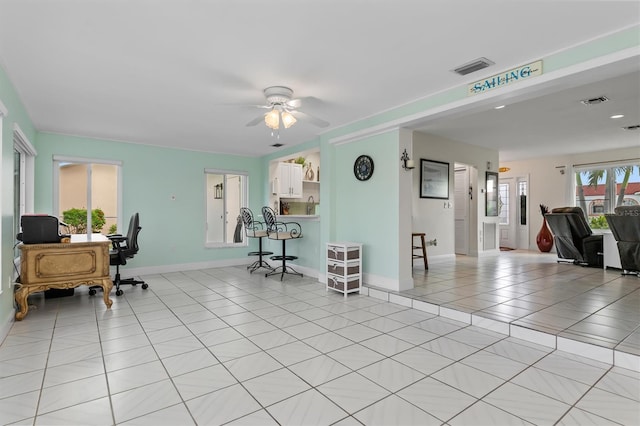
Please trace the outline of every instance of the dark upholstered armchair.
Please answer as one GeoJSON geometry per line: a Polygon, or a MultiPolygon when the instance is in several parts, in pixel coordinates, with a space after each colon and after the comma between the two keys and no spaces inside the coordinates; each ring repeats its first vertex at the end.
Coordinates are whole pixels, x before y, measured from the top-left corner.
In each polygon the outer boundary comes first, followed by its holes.
{"type": "Polygon", "coordinates": [[[557,253],[559,259],[585,266],[589,266],[603,268],[603,236],[593,234],[580,207],[563,207],[553,209],[551,213],[546,214],[545,217],[553,235],[557,253]]]}
{"type": "Polygon", "coordinates": [[[640,206],[620,206],[615,208],[615,214],[606,214],[605,216],[613,235],[616,240],[624,275],[635,275],[640,276],[640,206]]]}

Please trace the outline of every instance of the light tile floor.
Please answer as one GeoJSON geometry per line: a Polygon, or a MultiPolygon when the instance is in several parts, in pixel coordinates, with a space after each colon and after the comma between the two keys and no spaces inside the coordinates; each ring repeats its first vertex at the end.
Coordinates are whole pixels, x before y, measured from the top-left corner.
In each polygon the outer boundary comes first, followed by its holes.
{"type": "Polygon", "coordinates": [[[414,288],[400,293],[405,296],[471,315],[546,333],[553,336],[617,351],[622,353],[640,356],[640,279],[635,276],[622,276],[619,270],[588,268],[566,263],[558,263],[555,254],[543,254],[524,251],[509,251],[493,257],[479,258],[458,256],[455,261],[447,261],[433,264],[430,270],[414,269],[414,288]]]}
{"type": "MultiPolygon", "coordinates": [[[[46,300],[37,295],[29,299],[34,306],[23,321],[15,323],[0,349],[0,424],[251,425],[511,425],[640,424],[640,373],[581,357],[460,322],[371,297],[353,294],[345,300],[339,293],[328,293],[315,279],[286,277],[284,283],[258,274],[249,275],[244,267],[223,268],[144,276],[150,289],[126,287],[124,296],[114,297],[112,310],[106,310],[100,297],[90,297],[83,287],[72,297],[46,300]]],[[[491,313],[496,305],[540,307],[528,315],[553,307],[554,295],[580,313],[581,302],[597,305],[601,297],[613,301],[604,307],[606,318],[633,305],[639,283],[612,273],[547,262],[535,265],[517,255],[489,259],[471,260],[463,258],[452,264],[433,265],[431,271],[415,273],[425,298],[432,284],[451,307],[458,310],[457,301],[491,313]],[[493,305],[473,305],[484,293],[498,296],[493,305]],[[574,285],[586,289],[580,294],[567,287],[574,285]],[[494,281],[506,284],[496,289],[494,281]],[[463,284],[458,290],[450,282],[463,284]],[[580,298],[582,293],[600,290],[580,298]]],[[[528,321],[558,328],[555,316],[548,320],[544,316],[528,321]]],[[[567,317],[561,309],[557,317],[567,317]]]]}

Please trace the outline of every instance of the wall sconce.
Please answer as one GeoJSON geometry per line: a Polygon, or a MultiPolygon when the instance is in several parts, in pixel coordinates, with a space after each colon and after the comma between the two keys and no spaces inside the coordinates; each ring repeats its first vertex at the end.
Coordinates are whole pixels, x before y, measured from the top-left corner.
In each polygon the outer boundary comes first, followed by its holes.
{"type": "Polygon", "coordinates": [[[402,165],[403,169],[407,170],[407,171],[412,169],[415,167],[414,162],[414,161],[410,159],[406,150],[405,148],[404,151],[401,157],[402,165]]]}
{"type": "Polygon", "coordinates": [[[224,184],[220,183],[216,185],[215,186],[215,191],[214,198],[217,199],[222,199],[223,197],[223,185],[224,184]]]}

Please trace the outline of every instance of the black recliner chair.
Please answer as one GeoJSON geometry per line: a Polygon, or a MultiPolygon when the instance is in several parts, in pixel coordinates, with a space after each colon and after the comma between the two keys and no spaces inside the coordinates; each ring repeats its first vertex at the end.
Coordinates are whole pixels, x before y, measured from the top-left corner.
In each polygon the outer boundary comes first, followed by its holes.
{"type": "Polygon", "coordinates": [[[610,229],[617,243],[623,275],[635,275],[640,277],[640,206],[620,206],[615,208],[615,214],[604,214],[610,229]]]}
{"type": "Polygon", "coordinates": [[[551,213],[546,214],[545,217],[553,235],[559,262],[564,261],[586,266],[603,268],[603,236],[593,234],[580,207],[562,207],[552,209],[551,213]]]}
{"type": "MultiPolygon", "coordinates": [[[[116,289],[116,295],[119,296],[123,294],[123,290],[119,289],[121,285],[130,285],[134,286],[141,283],[143,289],[148,289],[148,284],[141,280],[137,280],[133,278],[122,279],[120,275],[119,267],[127,264],[127,260],[132,258],[139,252],[138,240],[138,235],[141,229],[139,222],[139,214],[135,213],[131,217],[126,237],[120,234],[113,234],[106,236],[112,241],[112,249],[110,252],[110,265],[116,266],[116,274],[114,280],[114,285],[116,289]]],[[[96,287],[91,287],[89,293],[93,296],[96,292],[96,287]]]]}

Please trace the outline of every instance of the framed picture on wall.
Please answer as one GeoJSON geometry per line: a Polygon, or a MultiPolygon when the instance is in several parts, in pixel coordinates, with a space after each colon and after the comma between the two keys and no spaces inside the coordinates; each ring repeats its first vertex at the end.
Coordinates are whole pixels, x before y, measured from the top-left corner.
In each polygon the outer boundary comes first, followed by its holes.
{"type": "Polygon", "coordinates": [[[498,173],[494,172],[486,172],[486,216],[498,216],[499,212],[498,209],[498,173]]]}
{"type": "Polygon", "coordinates": [[[449,163],[423,159],[420,159],[420,198],[449,199],[449,163]]]}

